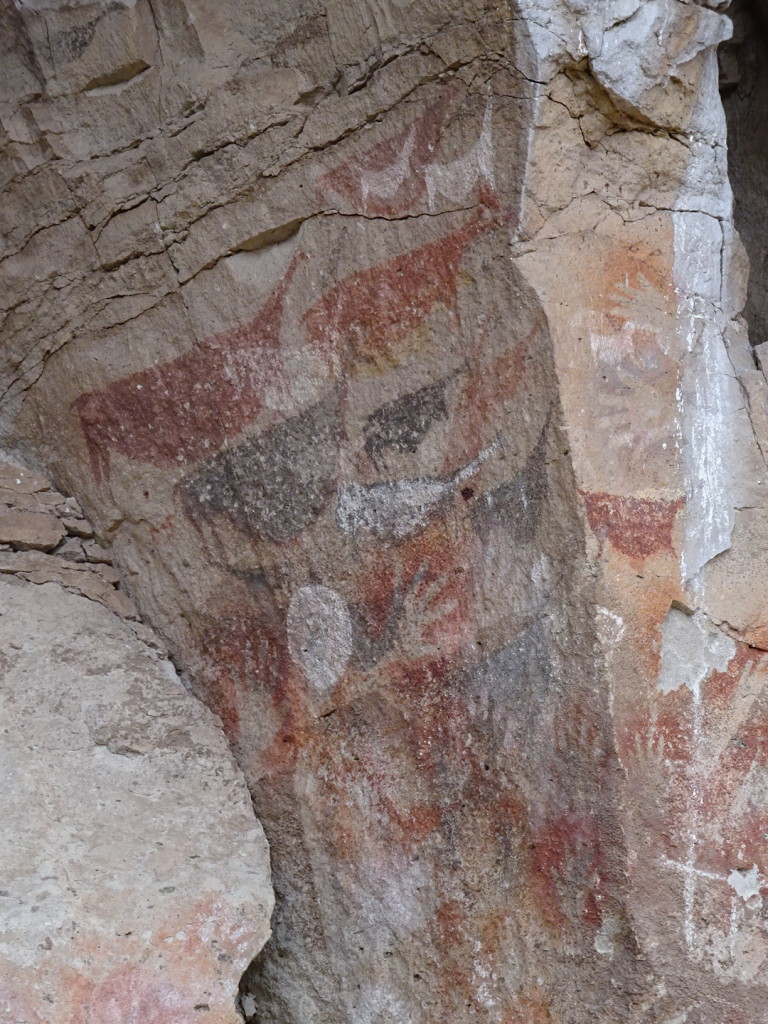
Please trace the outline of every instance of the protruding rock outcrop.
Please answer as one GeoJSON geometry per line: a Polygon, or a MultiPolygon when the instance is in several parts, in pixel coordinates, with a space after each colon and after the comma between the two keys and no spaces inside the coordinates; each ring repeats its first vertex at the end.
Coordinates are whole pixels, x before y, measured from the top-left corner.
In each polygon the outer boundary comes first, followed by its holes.
{"type": "Polygon", "coordinates": [[[12,509],[0,514],[0,536],[27,551],[18,555],[0,552],[0,733],[0,1020],[28,1024],[200,1024],[236,1024],[239,976],[268,939],[272,896],[267,845],[242,778],[216,718],[186,691],[149,629],[116,614],[129,611],[112,566],[77,556],[42,553],[69,528],[71,536],[84,537],[84,552],[94,555],[89,526],[72,499],[64,499],[34,473],[4,461],[0,463],[1,499],[12,509]]]}

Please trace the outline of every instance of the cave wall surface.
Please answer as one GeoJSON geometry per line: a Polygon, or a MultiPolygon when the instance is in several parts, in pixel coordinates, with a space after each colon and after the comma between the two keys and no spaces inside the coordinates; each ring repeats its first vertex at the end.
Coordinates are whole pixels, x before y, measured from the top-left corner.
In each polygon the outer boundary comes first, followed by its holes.
{"type": "Polygon", "coordinates": [[[247,1017],[290,1024],[649,1021],[671,1024],[763,1020],[768,942],[762,897],[768,865],[765,776],[768,657],[766,537],[766,382],[750,351],[744,319],[748,260],[734,230],[716,49],[732,32],[723,4],[657,0],[480,0],[225,2],[8,3],[2,2],[4,174],[2,438],[79,498],[122,571],[139,612],[161,633],[193,692],[221,718],[271,845],[276,902],[271,940],[242,982],[247,1017]]]}

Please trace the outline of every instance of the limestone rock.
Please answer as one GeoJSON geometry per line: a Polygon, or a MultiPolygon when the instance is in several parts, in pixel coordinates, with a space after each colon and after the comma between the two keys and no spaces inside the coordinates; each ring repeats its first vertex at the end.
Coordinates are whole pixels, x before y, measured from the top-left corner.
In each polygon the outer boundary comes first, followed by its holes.
{"type": "MultiPolygon", "coordinates": [[[[682,90],[669,89],[671,78],[684,79],[689,70],[686,66],[731,36],[731,23],[725,16],[697,5],[678,0],[624,0],[624,2],[594,5],[604,12],[604,20],[598,31],[592,28],[590,65],[596,78],[625,109],[666,127],[682,128],[692,112],[692,105],[680,102],[682,90]]],[[[693,102],[695,87],[690,94],[693,102]]]]}
{"type": "Polygon", "coordinates": [[[66,529],[55,515],[21,510],[0,511],[0,543],[8,544],[19,550],[30,550],[51,551],[62,541],[66,534],[66,529]]]}
{"type": "Polygon", "coordinates": [[[58,557],[78,562],[86,561],[85,552],[81,541],[78,537],[69,536],[57,547],[57,555],[58,557]]]}
{"type": "Polygon", "coordinates": [[[6,550],[0,552],[0,668],[3,674],[0,816],[4,824],[0,855],[4,888],[0,896],[0,1013],[27,1024],[53,1020],[72,1023],[141,1020],[197,1021],[203,1011],[211,1021],[235,1022],[239,980],[245,968],[267,940],[272,899],[266,842],[251,809],[249,796],[215,717],[186,692],[150,630],[127,621],[138,617],[106,549],[80,536],[91,533],[76,504],[13,461],[0,462],[9,510],[0,515],[0,531],[6,550]],[[30,495],[52,510],[46,514],[29,510],[30,495]]]}
{"type": "Polygon", "coordinates": [[[78,518],[66,517],[61,520],[68,533],[73,537],[85,539],[91,539],[93,536],[93,529],[90,523],[85,518],[78,518]]]}
{"type": "Polygon", "coordinates": [[[267,847],[243,781],[214,717],[184,690],[170,663],[138,641],[127,624],[94,602],[66,593],[55,582],[36,586],[0,578],[0,645],[3,672],[0,757],[4,782],[0,792],[2,891],[0,895],[0,1017],[29,1024],[102,1024],[126,1021],[237,1024],[235,1001],[240,974],[267,939],[272,900],[267,847]]]}
{"type": "MultiPolygon", "coordinates": [[[[739,315],[747,294],[745,254],[734,233],[716,49],[730,34],[724,3],[675,0],[422,0],[124,3],[39,3],[2,8],[9,68],[0,98],[6,190],[0,431],[83,503],[98,543],[119,563],[141,612],[163,633],[196,694],[221,717],[271,842],[278,895],[273,938],[241,984],[248,1017],[291,1024],[654,1022],[763,1021],[766,992],[764,787],[768,629],[766,395],[739,315]]],[[[6,550],[6,573],[123,595],[94,563],[6,550]]],[[[760,95],[731,74],[732,110],[757,110],[760,95]]],[[[751,287],[746,315],[762,331],[762,295],[751,287]]],[[[756,216],[745,238],[759,263],[765,250],[756,216]]],[[[761,168],[733,176],[759,193],[761,168]]],[[[46,488],[18,483],[41,507],[46,488]]]]}
{"type": "Polygon", "coordinates": [[[130,619],[138,619],[138,613],[131,599],[122,589],[120,572],[111,564],[111,553],[93,539],[93,530],[75,499],[65,497],[53,489],[46,480],[6,457],[0,464],[0,481],[5,485],[0,491],[4,504],[0,518],[0,574],[12,574],[18,578],[41,585],[48,582],[56,582],[69,591],[99,602],[120,616],[130,619]]]}

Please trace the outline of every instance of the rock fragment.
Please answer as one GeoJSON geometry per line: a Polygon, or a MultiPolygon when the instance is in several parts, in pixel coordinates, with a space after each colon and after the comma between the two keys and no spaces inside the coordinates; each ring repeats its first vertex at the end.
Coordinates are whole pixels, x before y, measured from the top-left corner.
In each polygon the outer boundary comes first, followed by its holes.
{"type": "Polygon", "coordinates": [[[4,674],[0,701],[1,743],[0,831],[0,1019],[44,1024],[105,1024],[114,1021],[238,1024],[235,1002],[240,975],[268,938],[272,900],[267,843],[252,810],[249,795],[216,718],[186,691],[166,659],[136,637],[128,624],[99,604],[64,591],[58,583],[29,584],[5,576],[0,581],[0,648],[4,674]]]}
{"type": "Polygon", "coordinates": [[[66,529],[59,519],[54,515],[22,510],[11,510],[0,513],[0,543],[8,544],[20,551],[28,550],[51,551],[62,541],[66,534],[66,529]]]}

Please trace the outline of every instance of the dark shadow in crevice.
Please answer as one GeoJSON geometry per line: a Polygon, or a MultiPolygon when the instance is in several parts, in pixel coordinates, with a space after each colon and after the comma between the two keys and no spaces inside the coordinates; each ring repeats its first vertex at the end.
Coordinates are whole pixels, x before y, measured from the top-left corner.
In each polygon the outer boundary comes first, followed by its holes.
{"type": "Polygon", "coordinates": [[[265,956],[265,947],[253,959],[242,976],[239,985],[238,994],[236,1000],[236,1007],[246,1024],[259,1024],[258,1012],[259,1000],[259,980],[265,956]]]}
{"type": "Polygon", "coordinates": [[[237,1011],[246,1024],[295,1024],[303,1023],[301,991],[310,991],[320,1014],[317,1019],[332,1020],[338,1013],[338,1004],[322,999],[319,990],[311,985],[311,975],[305,953],[299,948],[289,949],[276,934],[285,930],[283,922],[286,894],[275,890],[276,903],[272,919],[273,933],[264,946],[251,961],[241,977],[235,1002],[237,1011]],[[291,964],[290,974],[286,970],[286,961],[291,964]]]}
{"type": "Polygon", "coordinates": [[[747,322],[751,344],[757,345],[768,341],[768,0],[734,0],[728,12],[734,24],[734,38],[720,48],[720,86],[728,127],[729,175],[734,195],[734,222],[749,256],[750,270],[747,299],[743,314],[747,322]]]}

